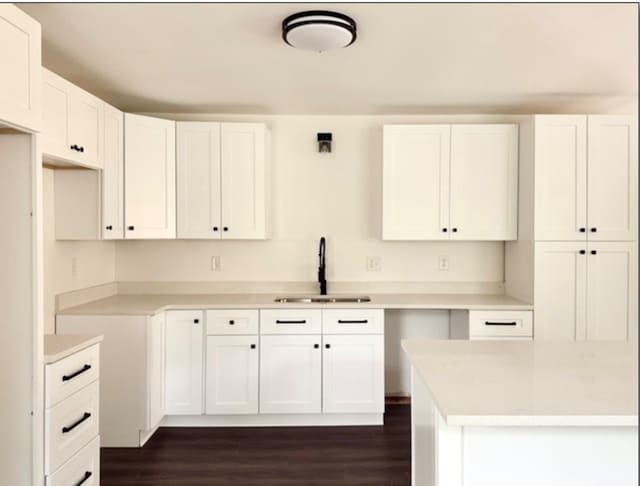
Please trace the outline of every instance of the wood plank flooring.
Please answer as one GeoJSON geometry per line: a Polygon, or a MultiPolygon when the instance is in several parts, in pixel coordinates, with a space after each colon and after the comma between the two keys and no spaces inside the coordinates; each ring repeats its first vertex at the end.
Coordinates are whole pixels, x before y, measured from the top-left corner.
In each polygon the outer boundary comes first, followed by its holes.
{"type": "Polygon", "coordinates": [[[297,427],[275,428],[161,428],[142,449],[108,448],[101,451],[101,486],[291,486],[295,485],[316,486],[410,486],[410,407],[406,405],[387,405],[384,427],[297,427]]]}

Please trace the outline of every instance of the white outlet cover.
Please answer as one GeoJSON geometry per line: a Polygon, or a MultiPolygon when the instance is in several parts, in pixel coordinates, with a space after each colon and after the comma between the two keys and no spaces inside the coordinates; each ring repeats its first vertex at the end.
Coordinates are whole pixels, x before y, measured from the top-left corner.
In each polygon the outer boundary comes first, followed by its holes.
{"type": "Polygon", "coordinates": [[[375,256],[369,256],[366,261],[366,265],[367,271],[380,271],[381,269],[382,261],[381,257],[375,256]]]}
{"type": "Polygon", "coordinates": [[[449,257],[447,256],[439,256],[438,259],[438,269],[442,271],[448,271],[449,269],[449,257]]]}
{"type": "Polygon", "coordinates": [[[211,270],[214,271],[219,271],[220,269],[220,257],[218,256],[212,256],[211,259],[211,270]]]}

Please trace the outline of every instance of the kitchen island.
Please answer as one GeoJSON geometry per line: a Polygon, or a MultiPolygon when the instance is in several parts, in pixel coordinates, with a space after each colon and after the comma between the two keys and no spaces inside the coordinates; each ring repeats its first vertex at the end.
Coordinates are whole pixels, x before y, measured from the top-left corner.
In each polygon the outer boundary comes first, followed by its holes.
{"type": "Polygon", "coordinates": [[[403,341],[403,348],[412,363],[412,485],[417,486],[537,486],[541,485],[588,486],[611,484],[621,486],[638,484],[638,352],[636,344],[601,342],[418,341],[403,341]]]}

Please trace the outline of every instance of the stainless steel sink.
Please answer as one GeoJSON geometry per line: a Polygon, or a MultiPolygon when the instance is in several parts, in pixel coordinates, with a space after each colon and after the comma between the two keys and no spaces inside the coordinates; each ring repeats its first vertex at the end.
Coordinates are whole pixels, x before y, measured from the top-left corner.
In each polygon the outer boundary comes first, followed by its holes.
{"type": "Polygon", "coordinates": [[[344,297],[332,297],[319,296],[315,297],[280,297],[273,300],[277,303],[365,303],[371,301],[370,297],[366,296],[344,297]]]}

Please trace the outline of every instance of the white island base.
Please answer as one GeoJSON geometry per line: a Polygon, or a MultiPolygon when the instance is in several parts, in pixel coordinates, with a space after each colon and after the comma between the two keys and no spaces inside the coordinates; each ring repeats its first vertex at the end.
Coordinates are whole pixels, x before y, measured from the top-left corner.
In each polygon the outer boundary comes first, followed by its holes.
{"type": "MultiPolygon", "coordinates": [[[[413,361],[412,374],[412,486],[638,486],[638,432],[637,417],[616,411],[609,415],[580,416],[554,415],[537,416],[533,415],[504,414],[492,415],[482,406],[493,400],[486,397],[475,403],[468,397],[460,396],[459,400],[467,400],[466,406],[460,404],[450,407],[449,397],[437,394],[444,389],[441,375],[432,382],[423,378],[436,370],[424,360],[413,361]],[[464,415],[464,409],[480,404],[483,409],[478,415],[464,415]],[[436,389],[435,400],[431,391],[431,384],[436,389]],[[445,411],[440,411],[439,402],[445,411]]],[[[454,358],[442,367],[453,388],[463,385],[463,373],[454,358]]],[[[493,401],[508,402],[512,392],[517,396],[521,390],[504,382],[501,396],[494,396],[493,401]]],[[[517,362],[511,349],[508,360],[510,365],[517,369],[517,362]]],[[[487,359],[485,355],[475,372],[481,375],[487,359]]],[[[468,366],[473,368],[474,352],[469,352],[468,366]]],[[[629,383],[628,394],[632,396],[637,387],[629,383]]],[[[627,406],[631,410],[638,404],[631,398],[627,406]]],[[[536,402],[536,393],[532,391],[530,398],[536,402]]],[[[494,393],[489,385],[485,393],[494,393]]],[[[495,381],[496,373],[488,373],[492,377],[495,381]]]]}

